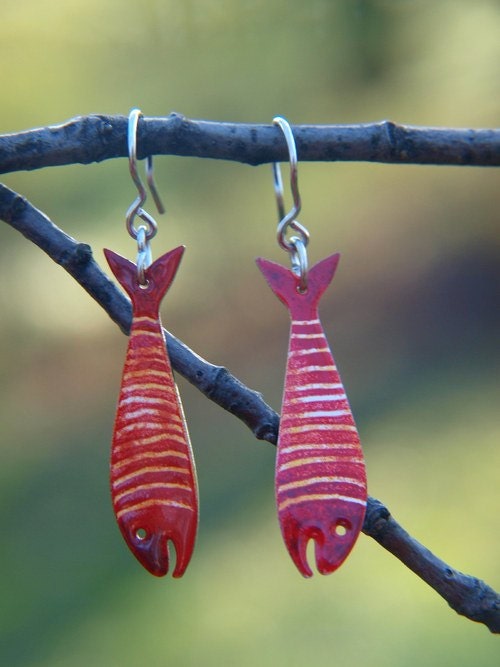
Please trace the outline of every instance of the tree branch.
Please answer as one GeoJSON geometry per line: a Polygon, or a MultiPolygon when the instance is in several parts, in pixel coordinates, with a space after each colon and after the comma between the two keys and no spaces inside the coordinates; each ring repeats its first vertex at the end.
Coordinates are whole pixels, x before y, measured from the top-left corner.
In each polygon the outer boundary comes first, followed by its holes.
{"type": "MultiPolygon", "coordinates": [[[[405,126],[388,121],[351,125],[297,125],[293,127],[300,161],[360,161],[390,163],[482,166],[500,166],[500,129],[460,129],[405,126]]],[[[289,159],[280,129],[271,125],[258,125],[191,120],[173,112],[167,118],[141,118],[138,129],[138,158],[162,154],[230,160],[253,165],[289,159]]],[[[53,126],[0,136],[0,173],[39,169],[45,167],[78,163],[87,164],[128,155],[126,139],[128,118],[120,116],[90,115],[72,119],[61,125],[53,126]]]]}
{"type": "MultiPolygon", "coordinates": [[[[411,537],[391,516],[386,507],[379,500],[369,497],[363,532],[373,538],[439,593],[456,612],[472,620],[483,623],[494,633],[500,633],[500,595],[482,581],[454,570],[411,537]]],[[[38,246],[60,265],[97,301],[124,333],[130,332],[132,312],[129,300],[102,271],[93,258],[91,248],[67,235],[24,198],[0,184],[0,218],[38,246]]],[[[257,438],[276,444],[280,418],[265,402],[259,393],[248,388],[224,368],[207,362],[166,331],[168,351],[174,368],[211,400],[243,421],[257,438]]]]}
{"type": "Polygon", "coordinates": [[[500,634],[500,595],[483,581],[472,576],[461,573],[448,565],[406,532],[394,519],[387,508],[378,500],[370,498],[363,528],[363,532],[373,538],[383,547],[395,556],[446,600],[452,609],[471,620],[485,624],[492,633],[500,634]]]}

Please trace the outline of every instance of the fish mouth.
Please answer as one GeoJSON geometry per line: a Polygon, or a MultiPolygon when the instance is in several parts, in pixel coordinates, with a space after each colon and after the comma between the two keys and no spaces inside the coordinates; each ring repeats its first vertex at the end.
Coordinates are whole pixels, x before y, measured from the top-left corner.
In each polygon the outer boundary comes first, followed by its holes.
{"type": "Polygon", "coordinates": [[[172,546],[176,556],[174,569],[171,575],[176,579],[184,574],[191,557],[193,548],[193,540],[187,541],[185,535],[162,532],[148,534],[143,528],[134,531],[127,541],[137,560],[153,575],[159,577],[165,576],[169,570],[172,551],[172,546]]]}
{"type": "Polygon", "coordinates": [[[168,573],[170,561],[170,554],[167,536],[162,533],[149,535],[142,529],[138,529],[131,537],[129,544],[133,553],[140,563],[153,575],[159,577],[165,576],[168,573]]]}
{"type": "Polygon", "coordinates": [[[139,515],[132,518],[130,522],[119,521],[119,526],[123,536],[130,550],[145,569],[153,575],[159,577],[165,576],[169,571],[172,557],[175,564],[172,574],[174,578],[182,577],[190,561],[194,548],[197,529],[197,514],[190,512],[186,521],[186,514],[183,507],[183,512],[178,514],[172,513],[152,517],[139,515]]]}
{"type": "Polygon", "coordinates": [[[292,516],[283,517],[281,526],[283,538],[289,553],[297,568],[304,577],[308,578],[312,576],[313,572],[307,561],[307,548],[311,539],[315,544],[315,559],[318,572],[323,575],[331,574],[340,567],[350,553],[356,541],[362,526],[364,514],[358,512],[358,516],[352,513],[348,516],[336,517],[329,521],[320,521],[316,520],[301,521],[292,516]]]}

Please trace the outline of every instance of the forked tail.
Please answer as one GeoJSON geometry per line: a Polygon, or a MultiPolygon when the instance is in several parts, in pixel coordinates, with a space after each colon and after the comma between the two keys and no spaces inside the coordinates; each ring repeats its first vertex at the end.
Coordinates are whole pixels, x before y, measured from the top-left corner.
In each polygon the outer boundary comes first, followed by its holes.
{"type": "Polygon", "coordinates": [[[307,272],[307,288],[305,292],[300,292],[300,277],[288,268],[274,262],[261,258],[257,258],[256,262],[272,290],[278,297],[290,310],[292,317],[305,317],[304,310],[308,313],[316,311],[321,297],[333,278],[341,255],[337,253],[320,261],[307,272]]]}
{"type": "Polygon", "coordinates": [[[139,281],[137,267],[134,263],[120,255],[108,249],[104,249],[105,256],[112,271],[119,282],[132,300],[134,315],[156,317],[161,301],[174,279],[185,249],[184,245],[180,246],[157,258],[145,271],[146,285],[141,285],[139,281]]]}

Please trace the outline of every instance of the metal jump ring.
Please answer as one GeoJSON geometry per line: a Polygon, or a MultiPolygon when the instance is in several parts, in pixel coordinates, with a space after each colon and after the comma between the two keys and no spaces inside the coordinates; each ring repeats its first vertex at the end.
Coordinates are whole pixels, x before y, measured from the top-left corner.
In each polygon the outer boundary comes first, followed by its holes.
{"type": "Polygon", "coordinates": [[[145,274],[146,269],[152,264],[151,248],[147,234],[147,228],[142,224],[137,230],[137,242],[138,246],[137,263],[137,271],[139,284],[144,287],[148,284],[145,274]]]}
{"type": "Polygon", "coordinates": [[[306,246],[302,238],[293,235],[290,239],[291,250],[290,253],[292,266],[292,270],[299,278],[298,291],[302,293],[307,291],[307,284],[308,262],[306,246]]]}

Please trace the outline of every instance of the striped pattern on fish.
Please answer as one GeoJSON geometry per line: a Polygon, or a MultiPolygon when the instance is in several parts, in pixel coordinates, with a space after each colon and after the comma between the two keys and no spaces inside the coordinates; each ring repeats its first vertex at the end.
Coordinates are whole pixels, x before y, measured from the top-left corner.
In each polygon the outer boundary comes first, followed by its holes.
{"type": "Polygon", "coordinates": [[[174,578],[182,576],[192,556],[198,524],[198,497],[196,475],[189,437],[180,400],[165,345],[165,340],[159,316],[159,305],[174,278],[184,250],[182,245],[159,258],[145,271],[147,286],[139,286],[136,265],[110,250],[104,251],[112,271],[132,299],[133,319],[122,378],[114,429],[111,458],[111,491],[113,506],[119,527],[130,549],[143,566],[156,576],[164,576],[169,570],[169,556],[168,539],[173,542],[176,552],[176,564],[173,574],[174,578]]]}
{"type": "Polygon", "coordinates": [[[344,388],[318,316],[318,305],[321,296],[333,278],[339,257],[338,253],[323,260],[309,270],[307,292],[298,291],[299,279],[290,269],[261,258],[256,261],[271,288],[291,312],[291,328],[277,452],[275,486],[278,513],[282,534],[289,553],[300,572],[307,577],[313,575],[306,558],[307,542],[313,538],[316,543],[316,563],[320,573],[327,574],[336,570],[350,553],[362,527],[366,508],[367,493],[364,460],[359,437],[344,388]]]}

